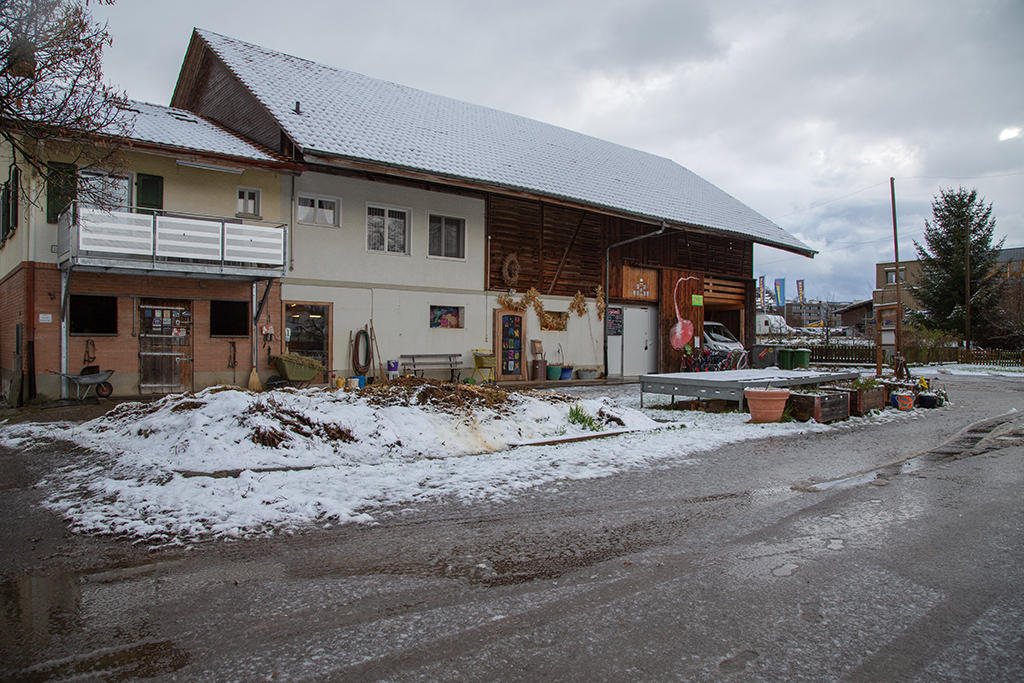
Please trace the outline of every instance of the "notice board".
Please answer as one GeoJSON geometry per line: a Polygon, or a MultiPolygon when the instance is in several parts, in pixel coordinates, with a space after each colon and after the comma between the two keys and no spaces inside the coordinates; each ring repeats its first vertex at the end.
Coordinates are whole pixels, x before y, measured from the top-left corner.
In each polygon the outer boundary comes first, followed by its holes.
{"type": "Polygon", "coordinates": [[[526,380],[525,325],[525,312],[517,311],[510,309],[497,309],[494,313],[494,333],[496,361],[496,380],[526,380]]]}

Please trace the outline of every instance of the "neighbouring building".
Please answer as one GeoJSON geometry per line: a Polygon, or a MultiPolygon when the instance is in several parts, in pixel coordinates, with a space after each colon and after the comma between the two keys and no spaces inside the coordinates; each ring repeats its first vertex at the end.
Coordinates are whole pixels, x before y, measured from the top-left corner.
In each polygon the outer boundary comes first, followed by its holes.
{"type": "Polygon", "coordinates": [[[787,324],[793,327],[820,327],[826,325],[833,328],[842,326],[842,320],[838,310],[848,305],[850,302],[838,302],[813,300],[801,302],[795,301],[785,303],[785,317],[787,324]]]}
{"type": "Polygon", "coordinates": [[[839,316],[841,326],[851,330],[855,336],[870,337],[874,335],[875,322],[873,304],[873,299],[866,300],[852,303],[835,310],[835,314],[839,316]]]}
{"type": "MultiPolygon", "coordinates": [[[[68,320],[64,359],[71,369],[93,347],[99,364],[119,368],[118,393],[150,393],[167,389],[144,380],[140,333],[151,311],[170,316],[171,330],[185,311],[196,324],[176,350],[192,359],[174,387],[197,388],[217,382],[244,383],[254,341],[262,377],[269,375],[268,354],[286,350],[318,358],[336,375],[353,374],[352,339],[372,324],[380,360],[416,353],[455,353],[471,368],[474,348],[495,351],[501,378],[526,378],[532,339],[541,342],[548,359],[627,375],[679,369],[680,353],[669,344],[669,332],[681,318],[692,321],[699,340],[704,319],[722,322],[749,345],[754,341],[755,287],[751,264],[755,242],[810,257],[815,253],[789,233],[712,184],[672,161],[540,122],[333,68],[199,29],[192,35],[169,109],[141,107],[140,123],[152,118],[183,129],[161,136],[137,131],[136,139],[157,138],[143,151],[136,145],[130,155],[138,168],[124,193],[138,192],[138,178],[162,176],[164,200],[158,213],[137,197],[118,221],[151,226],[197,214],[212,216],[226,247],[233,226],[247,225],[273,231],[282,244],[257,260],[237,261],[218,251],[225,264],[198,268],[194,249],[181,256],[159,251],[159,238],[137,255],[105,251],[106,241],[82,249],[82,211],[65,212],[67,228],[48,223],[42,206],[23,232],[36,235],[15,248],[19,255],[3,273],[49,270],[54,283],[46,288],[17,279],[9,287],[34,294],[18,320],[4,312],[0,322],[6,340],[31,317],[37,370],[58,363],[62,339],[58,321],[68,320]],[[232,323],[228,334],[212,334],[214,300],[232,323]],[[72,299],[69,295],[116,296],[116,302],[72,299]],[[68,298],[61,295],[61,264],[71,264],[64,282],[68,298]],[[68,299],[69,316],[59,316],[62,297],[68,299]],[[54,323],[39,323],[44,307],[54,323]],[[116,306],[116,329],[108,324],[116,306]],[[214,145],[213,132],[226,136],[214,145]]],[[[5,341],[3,362],[8,369],[15,342],[5,341]]]]}
{"type": "MultiPolygon", "coordinates": [[[[1019,285],[1013,285],[1024,280],[1024,247],[1001,249],[992,272],[1008,282],[1007,293],[1009,295],[1019,290],[1019,285]]],[[[876,283],[872,299],[875,305],[896,303],[896,269],[895,262],[877,263],[875,277],[876,283]]],[[[922,271],[921,262],[917,260],[900,262],[900,298],[906,310],[920,310],[921,306],[909,288],[921,283],[922,271]]]]}

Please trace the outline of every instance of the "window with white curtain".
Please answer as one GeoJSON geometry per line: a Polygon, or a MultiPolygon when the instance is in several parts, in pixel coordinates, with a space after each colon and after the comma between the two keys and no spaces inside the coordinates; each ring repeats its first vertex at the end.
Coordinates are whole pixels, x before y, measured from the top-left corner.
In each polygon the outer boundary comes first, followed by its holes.
{"type": "Polygon", "coordinates": [[[307,224],[331,227],[340,227],[340,198],[303,194],[299,194],[297,204],[296,218],[298,222],[307,224]]]}
{"type": "Polygon", "coordinates": [[[433,256],[460,259],[465,258],[465,219],[431,214],[429,220],[428,255],[433,256]]]}

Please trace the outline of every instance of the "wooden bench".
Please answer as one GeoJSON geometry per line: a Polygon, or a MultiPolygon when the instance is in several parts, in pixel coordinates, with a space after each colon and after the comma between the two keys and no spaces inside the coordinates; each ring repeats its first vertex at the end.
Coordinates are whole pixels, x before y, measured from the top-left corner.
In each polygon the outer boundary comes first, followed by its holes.
{"type": "Polygon", "coordinates": [[[463,357],[461,353],[453,354],[404,354],[399,356],[401,372],[405,374],[412,374],[420,377],[424,377],[424,371],[449,369],[451,382],[458,382],[461,375],[463,357]]]}

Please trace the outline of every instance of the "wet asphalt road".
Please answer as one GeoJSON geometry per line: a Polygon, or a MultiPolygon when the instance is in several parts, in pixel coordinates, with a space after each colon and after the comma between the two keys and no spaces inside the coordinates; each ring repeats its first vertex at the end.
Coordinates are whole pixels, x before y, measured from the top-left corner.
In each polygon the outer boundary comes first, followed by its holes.
{"type": "Polygon", "coordinates": [[[4,550],[0,588],[0,678],[45,679],[79,677],[250,680],[255,678],[394,679],[691,679],[1024,680],[1024,414],[992,419],[1024,404],[1024,381],[993,378],[947,379],[956,407],[921,413],[912,419],[810,435],[741,443],[661,469],[543,487],[501,505],[442,504],[371,527],[350,525],[281,539],[202,544],[189,551],[152,551],[115,540],[68,536],[60,522],[36,507],[35,480],[74,453],[25,456],[0,451],[0,541],[4,550]],[[821,484],[857,473],[836,485],[821,484]]]}

